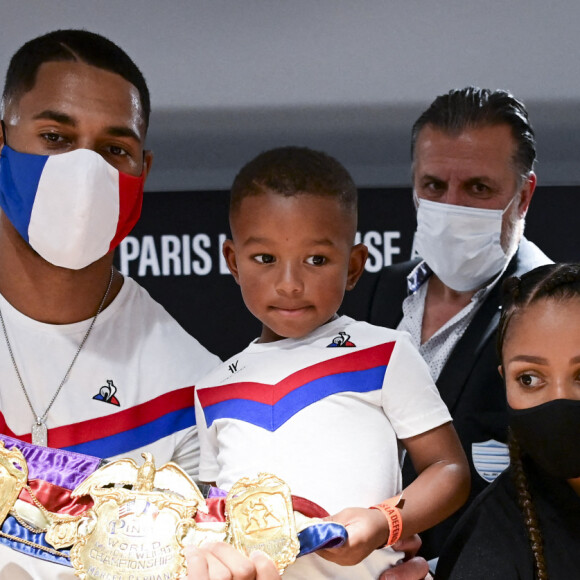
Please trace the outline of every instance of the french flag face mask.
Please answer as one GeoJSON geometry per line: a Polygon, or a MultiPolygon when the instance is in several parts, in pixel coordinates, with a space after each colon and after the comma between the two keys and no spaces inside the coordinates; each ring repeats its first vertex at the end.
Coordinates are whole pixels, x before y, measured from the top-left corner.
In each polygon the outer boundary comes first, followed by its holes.
{"type": "Polygon", "coordinates": [[[70,152],[48,156],[16,152],[5,144],[0,153],[0,206],[17,231],[42,258],[57,266],[75,270],[86,267],[112,250],[128,235],[140,216],[143,195],[144,175],[137,177],[120,172],[105,161],[99,154],[87,149],[78,149],[70,152]]]}

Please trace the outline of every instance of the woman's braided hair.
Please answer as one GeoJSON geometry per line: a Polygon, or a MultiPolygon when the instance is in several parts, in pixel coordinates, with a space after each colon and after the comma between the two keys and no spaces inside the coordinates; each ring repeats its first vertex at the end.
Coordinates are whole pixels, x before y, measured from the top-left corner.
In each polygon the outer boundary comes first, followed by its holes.
{"type": "MultiPolygon", "coordinates": [[[[538,300],[547,298],[561,300],[580,297],[580,264],[552,264],[539,267],[519,277],[512,277],[504,281],[503,288],[502,312],[498,328],[498,340],[497,345],[499,358],[503,367],[502,351],[508,327],[514,316],[518,316],[526,307],[538,300]]],[[[518,495],[518,502],[522,513],[534,559],[535,575],[538,580],[548,580],[548,576],[543,547],[543,541],[535,507],[529,487],[528,480],[522,460],[522,453],[517,439],[510,432],[509,447],[514,484],[518,495]]]]}
{"type": "Polygon", "coordinates": [[[517,493],[519,506],[522,513],[534,559],[535,577],[539,580],[548,580],[548,577],[543,547],[543,540],[534,503],[529,488],[527,476],[523,465],[520,446],[515,438],[510,432],[509,444],[510,462],[511,460],[513,480],[517,493]]]}

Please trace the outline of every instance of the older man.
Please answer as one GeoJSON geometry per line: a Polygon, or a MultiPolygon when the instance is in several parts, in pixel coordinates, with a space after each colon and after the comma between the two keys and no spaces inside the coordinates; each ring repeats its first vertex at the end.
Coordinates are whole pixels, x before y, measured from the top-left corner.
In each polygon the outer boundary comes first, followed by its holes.
{"type": "MultiPolygon", "coordinates": [[[[370,304],[370,322],[408,331],[429,366],[443,399],[449,408],[472,469],[472,499],[507,466],[506,431],[507,419],[504,389],[495,352],[495,334],[499,317],[499,294],[503,279],[514,274],[520,274],[550,261],[536,246],[523,237],[524,221],[537,182],[533,169],[536,154],[534,134],[524,105],[507,92],[468,87],[439,96],[417,120],[412,130],[413,192],[417,212],[416,251],[422,258],[385,268],[381,273],[370,304]]],[[[423,556],[436,557],[457,515],[423,535],[423,556]]],[[[404,470],[404,482],[407,486],[416,476],[407,461],[404,470]]]]}

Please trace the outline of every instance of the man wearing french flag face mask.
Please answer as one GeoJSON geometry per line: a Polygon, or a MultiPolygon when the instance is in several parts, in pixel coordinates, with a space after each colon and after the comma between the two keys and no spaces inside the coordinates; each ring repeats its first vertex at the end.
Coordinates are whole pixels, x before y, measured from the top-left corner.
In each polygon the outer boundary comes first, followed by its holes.
{"type": "MultiPolygon", "coordinates": [[[[198,447],[193,404],[195,382],[220,362],[189,335],[135,282],[113,268],[113,250],[134,226],[140,214],[144,183],[152,164],[152,154],[144,148],[150,110],[149,92],[141,71],[119,47],[101,36],[82,30],[59,30],[32,40],[19,49],[10,62],[2,99],[2,130],[0,134],[0,404],[0,441],[11,447],[16,441],[28,455],[29,471],[39,474],[35,485],[45,489],[65,488],[70,476],[78,475],[81,464],[93,471],[101,459],[131,457],[141,464],[143,450],[153,454],[158,467],[172,460],[195,478],[198,470],[198,447]]],[[[35,534],[9,514],[0,529],[0,579],[74,578],[67,554],[45,548],[40,534],[35,534]]]]}
{"type": "MultiPolygon", "coordinates": [[[[427,363],[442,397],[448,407],[470,463],[472,474],[472,493],[468,503],[510,463],[506,443],[508,418],[503,385],[496,371],[495,335],[499,319],[500,287],[504,277],[521,274],[550,261],[535,245],[523,238],[524,220],[535,189],[535,137],[524,105],[507,92],[469,87],[441,95],[420,115],[412,130],[412,160],[413,196],[418,215],[414,246],[419,258],[385,268],[381,273],[369,307],[369,322],[408,331],[427,363]]],[[[448,520],[423,534],[422,555],[435,559],[461,510],[448,520]]],[[[408,485],[417,476],[407,460],[403,470],[404,485],[408,485]]]]}
{"type": "Polygon", "coordinates": [[[5,124],[2,124],[4,145],[0,157],[0,206],[6,216],[24,240],[44,259],[54,265],[64,268],[79,270],[92,264],[113,250],[131,230],[139,218],[142,203],[143,189],[147,169],[143,168],[141,175],[135,176],[119,171],[99,154],[89,149],[82,148],[54,155],[41,155],[18,152],[7,145],[5,124]]]}

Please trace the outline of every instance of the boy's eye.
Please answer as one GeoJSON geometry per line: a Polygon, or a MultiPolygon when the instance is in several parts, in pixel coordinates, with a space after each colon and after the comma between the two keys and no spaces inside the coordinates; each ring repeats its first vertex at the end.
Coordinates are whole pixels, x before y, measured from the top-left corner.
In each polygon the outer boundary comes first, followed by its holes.
{"type": "Polygon", "coordinates": [[[311,256],[305,261],[309,264],[316,266],[320,266],[325,264],[327,260],[324,256],[318,255],[313,255],[315,256],[311,256]]]}
{"type": "Polygon", "coordinates": [[[260,254],[253,257],[255,258],[253,259],[260,263],[267,264],[273,263],[275,260],[274,256],[273,256],[269,254],[260,254]]]}

